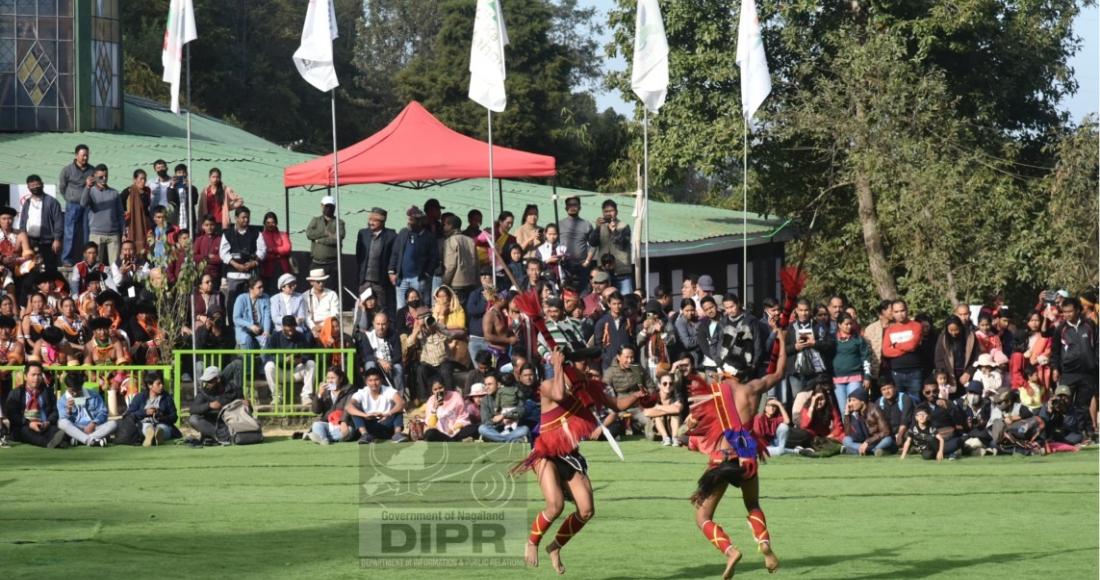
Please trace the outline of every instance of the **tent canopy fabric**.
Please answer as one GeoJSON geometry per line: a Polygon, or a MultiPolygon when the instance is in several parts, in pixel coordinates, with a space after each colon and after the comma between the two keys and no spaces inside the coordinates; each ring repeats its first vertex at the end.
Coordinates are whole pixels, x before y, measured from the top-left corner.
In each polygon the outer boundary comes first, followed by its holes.
{"type": "MultiPolygon", "coordinates": [[[[388,126],[366,139],[339,151],[339,185],[378,183],[417,183],[488,177],[488,144],[450,129],[428,112],[420,103],[414,101],[409,103],[388,126]]],[[[550,177],[556,175],[556,162],[552,156],[541,155],[493,145],[493,176],[501,178],[534,177],[550,177]]],[[[288,188],[304,186],[334,186],[332,154],[284,168],[284,186],[288,188]]]]}

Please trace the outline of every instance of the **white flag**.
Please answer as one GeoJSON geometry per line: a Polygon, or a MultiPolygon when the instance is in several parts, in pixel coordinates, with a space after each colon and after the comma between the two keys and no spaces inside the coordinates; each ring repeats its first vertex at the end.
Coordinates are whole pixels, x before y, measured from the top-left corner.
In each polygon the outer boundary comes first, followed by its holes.
{"type": "Polygon", "coordinates": [[[293,61],[301,76],[309,83],[323,92],[327,92],[339,86],[334,66],[332,41],[338,37],[338,33],[335,14],[331,0],[310,0],[303,27],[300,45],[293,55],[293,61]]]}
{"type": "Polygon", "coordinates": [[[741,68],[741,91],[743,114],[748,123],[771,91],[771,82],[762,39],[760,26],[756,11],[755,0],[742,0],[739,24],[736,63],[741,68]]]}
{"type": "Polygon", "coordinates": [[[502,112],[506,107],[504,46],[509,44],[500,0],[478,0],[476,10],[469,68],[471,75],[468,97],[493,112],[502,112]]]}
{"type": "Polygon", "coordinates": [[[631,83],[633,91],[650,112],[657,112],[665,101],[669,79],[668,62],[668,46],[662,19],[657,0],[639,0],[637,6],[634,48],[631,83]]]}
{"type": "Polygon", "coordinates": [[[197,39],[194,12],[191,0],[171,0],[162,49],[163,81],[171,84],[171,109],[173,113],[179,114],[179,94],[183,52],[184,44],[197,39]]]}

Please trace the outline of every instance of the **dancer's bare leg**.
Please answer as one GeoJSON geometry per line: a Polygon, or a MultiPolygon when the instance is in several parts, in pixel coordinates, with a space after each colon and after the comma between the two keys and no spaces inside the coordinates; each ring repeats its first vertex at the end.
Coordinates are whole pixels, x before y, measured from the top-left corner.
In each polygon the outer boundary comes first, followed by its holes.
{"type": "Polygon", "coordinates": [[[576,508],[576,512],[570,515],[560,528],[553,542],[547,546],[546,550],[551,559],[552,566],[560,574],[565,574],[565,567],[561,558],[561,549],[594,515],[594,501],[590,481],[587,476],[577,473],[568,483],[576,508]]]}
{"type": "Polygon", "coordinates": [[[696,508],[695,517],[696,523],[699,528],[713,545],[727,557],[727,563],[722,578],[726,580],[733,577],[737,563],[741,560],[742,554],[732,543],[727,535],[721,527],[713,521],[714,514],[728,486],[721,486],[713,494],[708,497],[696,508]]]}
{"type": "Polygon", "coordinates": [[[778,558],[772,549],[770,537],[759,502],[759,477],[753,477],[752,479],[742,482],[741,489],[745,507],[749,514],[749,524],[759,548],[765,559],[765,566],[769,573],[774,573],[778,569],[780,564],[778,558]]]}
{"type": "Polygon", "coordinates": [[[541,490],[545,499],[545,507],[536,520],[535,527],[541,527],[538,531],[532,530],[532,536],[536,541],[529,540],[525,547],[525,560],[528,566],[538,567],[538,542],[549,526],[561,513],[564,503],[564,496],[558,480],[556,470],[550,461],[543,459],[537,463],[535,470],[538,475],[541,490]],[[543,522],[544,526],[539,526],[539,521],[543,522]]]}

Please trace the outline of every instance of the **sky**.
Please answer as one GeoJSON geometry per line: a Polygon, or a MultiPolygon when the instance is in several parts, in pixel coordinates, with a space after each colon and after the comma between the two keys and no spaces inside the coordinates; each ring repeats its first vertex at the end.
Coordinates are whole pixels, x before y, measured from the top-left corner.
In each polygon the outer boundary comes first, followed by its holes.
{"type": "MultiPolygon", "coordinates": [[[[1078,92],[1063,101],[1062,107],[1069,112],[1073,121],[1078,123],[1085,115],[1100,112],[1100,7],[1092,6],[1081,11],[1074,23],[1074,31],[1082,40],[1081,50],[1071,59],[1070,64],[1074,71],[1075,77],[1079,85],[1078,92]]],[[[633,112],[633,104],[628,104],[617,91],[597,94],[597,103],[600,110],[610,107],[629,117],[633,112]]],[[[601,21],[606,22],[605,16],[610,8],[614,6],[616,0],[580,0],[579,5],[596,7],[601,13],[598,17],[601,21]]],[[[623,70],[627,68],[626,60],[621,57],[614,59],[605,59],[605,70],[623,70]]],[[[608,28],[600,44],[605,45],[611,36],[608,28]]]]}

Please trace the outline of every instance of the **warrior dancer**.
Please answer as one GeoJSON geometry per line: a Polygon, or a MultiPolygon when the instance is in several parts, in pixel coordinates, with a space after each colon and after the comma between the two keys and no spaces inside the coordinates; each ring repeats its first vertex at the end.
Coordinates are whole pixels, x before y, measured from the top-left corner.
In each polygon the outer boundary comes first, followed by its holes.
{"type": "MultiPolygon", "coordinates": [[[[757,477],[757,456],[764,453],[764,444],[751,431],[753,415],[759,404],[760,395],[778,384],[785,372],[785,357],[780,355],[771,374],[742,384],[733,373],[728,373],[718,382],[705,387],[697,383],[693,387],[691,414],[696,424],[690,435],[697,436],[698,450],[709,455],[708,469],[699,480],[697,489],[690,499],[696,508],[696,523],[708,540],[728,558],[723,578],[733,577],[734,568],[742,556],[723,529],[712,518],[729,484],[740,487],[750,527],[769,572],[776,572],[780,563],[772,548],[764,514],[759,505],[759,481],[757,477]]],[[[780,353],[784,352],[784,331],[776,332],[780,353]]]]}
{"type": "Polygon", "coordinates": [[[553,377],[543,382],[540,391],[542,411],[540,433],[528,458],[516,469],[519,473],[531,468],[537,473],[545,501],[545,508],[535,517],[525,551],[525,560],[529,566],[538,566],[538,547],[543,536],[563,510],[565,500],[571,500],[576,507],[559,528],[551,544],[545,547],[554,568],[560,575],[565,572],[560,553],[565,544],[582,529],[595,513],[591,484],[587,474],[587,462],[578,450],[579,442],[593,433],[600,424],[589,406],[602,405],[615,409],[624,410],[638,404],[654,404],[653,395],[641,391],[615,399],[606,394],[600,381],[588,377],[587,358],[599,355],[598,349],[570,352],[569,357],[575,361],[573,365],[565,364],[566,356],[561,350],[552,351],[551,358],[553,377]]]}

